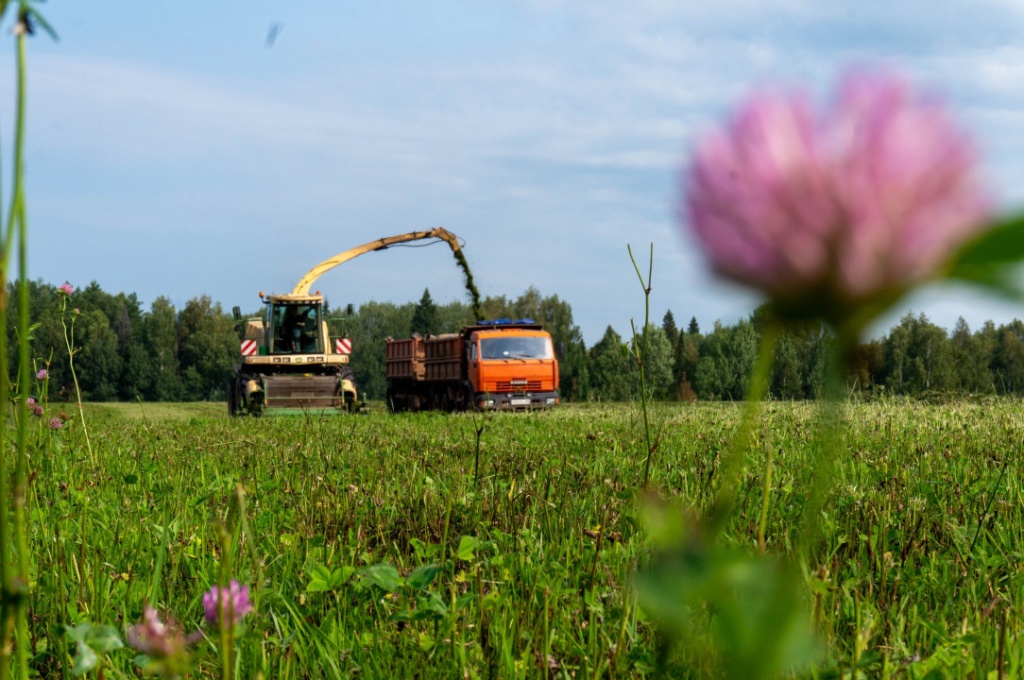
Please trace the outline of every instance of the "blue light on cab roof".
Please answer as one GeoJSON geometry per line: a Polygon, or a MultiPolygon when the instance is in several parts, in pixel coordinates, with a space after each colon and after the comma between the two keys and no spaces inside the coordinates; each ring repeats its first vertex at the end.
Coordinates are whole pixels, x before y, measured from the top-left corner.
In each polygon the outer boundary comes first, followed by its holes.
{"type": "Polygon", "coordinates": [[[484,320],[478,321],[478,325],[484,326],[485,325],[492,325],[497,326],[504,325],[535,324],[535,321],[531,318],[523,318],[514,320],[507,318],[498,318],[500,319],[484,320]]]}

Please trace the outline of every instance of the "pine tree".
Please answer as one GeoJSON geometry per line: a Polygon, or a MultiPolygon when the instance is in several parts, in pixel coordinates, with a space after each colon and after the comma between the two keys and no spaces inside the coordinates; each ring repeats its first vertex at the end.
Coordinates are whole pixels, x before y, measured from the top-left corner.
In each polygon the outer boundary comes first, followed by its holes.
{"type": "Polygon", "coordinates": [[[680,333],[678,328],[675,323],[674,316],[669,308],[666,312],[663,318],[662,327],[673,351],[674,351],[677,346],[680,333]]]}
{"type": "Polygon", "coordinates": [[[414,333],[418,333],[423,336],[438,333],[438,312],[436,304],[433,301],[427,287],[424,292],[419,302],[414,311],[410,330],[414,333]]]}

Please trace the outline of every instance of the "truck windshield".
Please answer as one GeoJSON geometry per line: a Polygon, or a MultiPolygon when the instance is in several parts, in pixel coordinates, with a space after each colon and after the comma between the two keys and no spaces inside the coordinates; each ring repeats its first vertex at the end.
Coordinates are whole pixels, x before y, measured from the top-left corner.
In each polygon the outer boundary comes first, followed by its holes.
{"type": "Polygon", "coordinates": [[[553,353],[550,338],[534,336],[521,336],[519,337],[508,337],[484,338],[480,340],[480,351],[482,359],[505,359],[512,358],[535,359],[552,359],[553,353]]]}

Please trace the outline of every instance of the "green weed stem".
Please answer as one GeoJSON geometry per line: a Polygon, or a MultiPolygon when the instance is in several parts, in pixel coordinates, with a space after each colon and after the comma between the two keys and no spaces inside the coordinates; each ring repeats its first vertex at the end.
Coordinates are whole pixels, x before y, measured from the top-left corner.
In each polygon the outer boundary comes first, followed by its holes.
{"type": "Polygon", "coordinates": [[[648,277],[645,281],[629,244],[627,249],[637,275],[644,292],[645,310],[642,340],[642,348],[639,343],[635,326],[633,324],[633,353],[639,369],[641,388],[641,403],[646,449],[643,479],[643,486],[647,487],[649,480],[650,465],[654,449],[651,438],[649,413],[648,408],[648,394],[646,382],[646,367],[645,362],[648,356],[648,350],[650,307],[650,298],[653,269],[653,242],[650,246],[648,277]]]}

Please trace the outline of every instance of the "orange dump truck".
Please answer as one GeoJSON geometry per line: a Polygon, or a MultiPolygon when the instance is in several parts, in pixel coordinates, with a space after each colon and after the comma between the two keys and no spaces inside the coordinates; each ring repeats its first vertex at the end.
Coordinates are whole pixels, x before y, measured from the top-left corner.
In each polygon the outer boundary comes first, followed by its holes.
{"type": "Polygon", "coordinates": [[[559,376],[551,336],[531,319],[499,319],[465,327],[457,333],[386,341],[387,401],[391,411],[436,409],[449,410],[480,409],[526,409],[551,407],[559,402],[559,376]]]}

